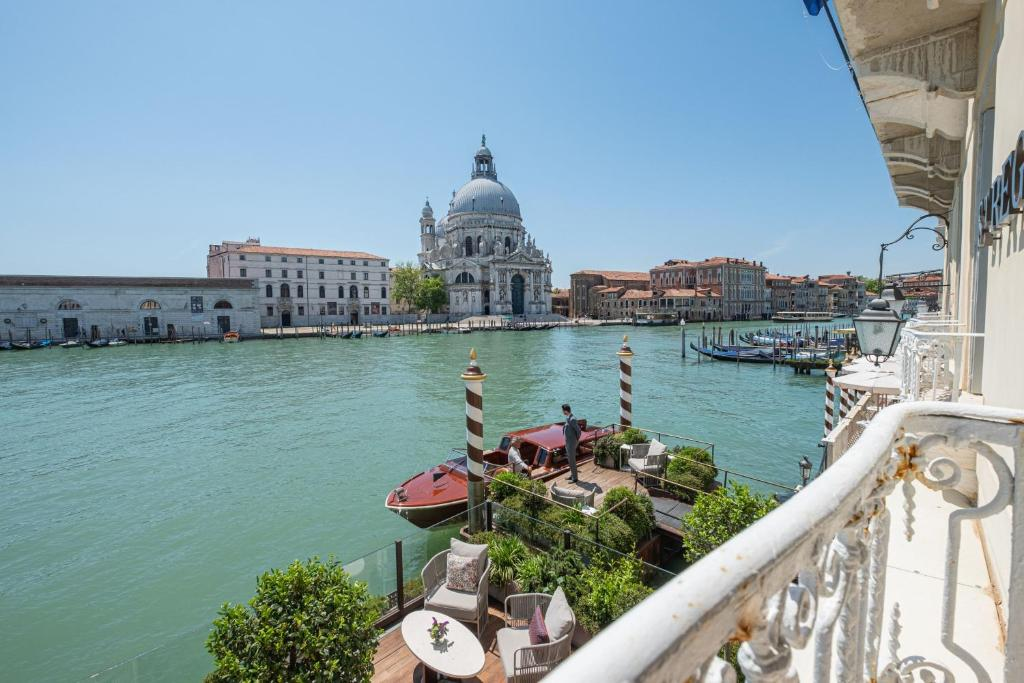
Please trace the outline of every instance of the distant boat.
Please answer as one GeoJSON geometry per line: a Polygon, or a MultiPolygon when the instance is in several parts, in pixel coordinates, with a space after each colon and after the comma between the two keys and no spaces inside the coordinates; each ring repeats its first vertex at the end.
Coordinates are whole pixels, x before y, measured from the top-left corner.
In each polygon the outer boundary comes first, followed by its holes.
{"type": "Polygon", "coordinates": [[[339,335],[341,339],[349,339],[353,336],[353,332],[349,331],[350,332],[345,332],[339,335]]]}
{"type": "Polygon", "coordinates": [[[353,331],[351,334],[351,338],[355,339],[359,339],[363,336],[361,335],[363,334],[361,330],[356,330],[358,331],[353,331]]]}
{"type": "Polygon", "coordinates": [[[226,343],[237,343],[240,339],[240,335],[238,331],[229,330],[223,334],[223,341],[226,343]]]}
{"type": "Polygon", "coordinates": [[[772,316],[772,321],[783,322],[828,322],[833,320],[836,316],[832,313],[821,311],[780,311],[772,316]]]}
{"type": "Polygon", "coordinates": [[[108,346],[123,346],[128,344],[128,341],[118,338],[114,338],[108,341],[108,346]]]}
{"type": "Polygon", "coordinates": [[[31,342],[9,342],[9,349],[16,351],[20,351],[31,350],[33,347],[31,342]]]}
{"type": "Polygon", "coordinates": [[[13,347],[11,342],[9,341],[0,341],[0,350],[12,350],[13,347]]]}
{"type": "Polygon", "coordinates": [[[67,340],[59,345],[59,347],[64,348],[76,348],[81,347],[81,342],[74,340],[67,340]]]}
{"type": "Polygon", "coordinates": [[[385,329],[385,331],[374,332],[372,333],[374,337],[386,337],[389,335],[389,331],[385,329]]]}
{"type": "Polygon", "coordinates": [[[91,348],[102,348],[108,346],[109,342],[106,338],[101,338],[99,339],[93,340],[86,342],[87,346],[91,348]]]}

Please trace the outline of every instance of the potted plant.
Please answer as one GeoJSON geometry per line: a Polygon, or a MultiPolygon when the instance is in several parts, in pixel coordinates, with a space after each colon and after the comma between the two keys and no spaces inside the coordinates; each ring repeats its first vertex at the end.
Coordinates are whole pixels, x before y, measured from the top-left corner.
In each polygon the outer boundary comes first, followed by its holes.
{"type": "Polygon", "coordinates": [[[578,597],[575,603],[571,603],[575,612],[579,626],[585,633],[580,633],[574,637],[574,645],[577,640],[585,641],[651,594],[652,589],[642,583],[641,563],[637,560],[624,557],[607,562],[592,562],[580,577],[578,597]]]}
{"type": "Polygon", "coordinates": [[[500,535],[488,543],[488,555],[491,565],[491,571],[489,585],[489,594],[491,598],[503,604],[507,596],[518,592],[516,579],[518,568],[528,554],[525,544],[516,536],[500,535]]]}
{"type": "Polygon", "coordinates": [[[207,683],[247,680],[334,680],[369,681],[374,671],[373,661],[381,631],[375,625],[381,614],[381,600],[371,595],[364,583],[353,581],[333,558],[324,563],[315,557],[305,562],[295,561],[285,570],[272,569],[258,578],[256,593],[247,605],[224,603],[205,645],[214,659],[214,670],[205,677],[207,683]]]}

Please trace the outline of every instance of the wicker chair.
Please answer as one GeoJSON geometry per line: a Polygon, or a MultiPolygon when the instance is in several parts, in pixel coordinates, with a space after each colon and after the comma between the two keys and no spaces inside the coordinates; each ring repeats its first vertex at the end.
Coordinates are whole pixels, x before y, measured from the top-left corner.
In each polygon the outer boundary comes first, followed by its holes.
{"type": "Polygon", "coordinates": [[[551,595],[539,593],[527,593],[508,596],[505,601],[505,627],[496,632],[496,640],[507,681],[514,683],[533,683],[540,680],[569,656],[576,623],[573,613],[568,632],[561,637],[548,643],[534,645],[530,643],[528,628],[530,621],[538,605],[545,614],[552,599],[551,595]]]}
{"type": "Polygon", "coordinates": [[[648,486],[651,480],[647,475],[662,476],[668,461],[667,446],[654,439],[651,443],[633,445],[632,455],[627,462],[634,475],[644,486],[648,486]]]}
{"type": "Polygon", "coordinates": [[[592,490],[574,488],[570,489],[563,488],[553,484],[550,489],[551,499],[556,502],[573,507],[577,507],[586,506],[593,507],[595,499],[595,492],[592,490]]]}
{"type": "Polygon", "coordinates": [[[488,584],[491,567],[489,559],[485,559],[485,569],[481,573],[475,593],[451,590],[447,586],[447,560],[450,550],[444,550],[433,557],[422,570],[421,575],[424,588],[424,609],[433,610],[447,615],[461,622],[475,624],[478,639],[487,623],[488,609],[488,584]]]}

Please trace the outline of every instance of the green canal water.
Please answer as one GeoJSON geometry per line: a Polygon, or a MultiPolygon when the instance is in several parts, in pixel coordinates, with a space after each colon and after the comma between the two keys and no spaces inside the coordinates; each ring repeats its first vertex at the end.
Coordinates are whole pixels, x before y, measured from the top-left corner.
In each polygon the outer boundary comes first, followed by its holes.
{"type": "Polygon", "coordinates": [[[818,462],[823,379],[757,366],[680,359],[680,329],[604,327],[531,332],[409,336],[383,339],[254,341],[241,344],[161,345],[88,350],[51,350],[0,354],[0,649],[4,680],[80,680],[102,671],[101,680],[198,680],[211,664],[202,642],[221,602],[250,598],[259,572],[314,555],[353,559],[417,530],[382,507],[386,493],[407,476],[442,460],[450,447],[464,445],[464,389],[459,376],[474,345],[485,373],[485,431],[490,446],[503,431],[560,419],[560,403],[571,402],[577,415],[602,424],[616,420],[618,400],[617,351],[623,332],[629,332],[634,353],[634,423],[714,442],[719,464],[784,484],[798,484],[800,456],[818,462]]]}

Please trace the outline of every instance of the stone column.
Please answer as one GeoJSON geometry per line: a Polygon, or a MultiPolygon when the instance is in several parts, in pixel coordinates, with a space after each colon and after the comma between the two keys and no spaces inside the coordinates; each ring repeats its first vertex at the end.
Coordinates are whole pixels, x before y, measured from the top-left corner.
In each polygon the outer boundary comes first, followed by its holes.
{"type": "Polygon", "coordinates": [[[836,369],[830,359],[829,364],[825,371],[826,376],[825,397],[824,434],[826,436],[831,432],[834,426],[834,412],[835,400],[834,379],[836,375],[836,369]]]}
{"type": "Polygon", "coordinates": [[[483,432],[483,381],[487,378],[478,365],[475,349],[470,350],[470,364],[460,377],[465,382],[467,459],[468,484],[467,488],[469,519],[469,531],[473,533],[483,530],[485,487],[483,476],[483,451],[484,447],[483,432]]]}
{"type": "Polygon", "coordinates": [[[623,337],[623,342],[621,348],[617,353],[619,360],[620,386],[620,416],[619,423],[628,428],[632,425],[632,363],[634,354],[628,344],[628,335],[623,337]]]}

